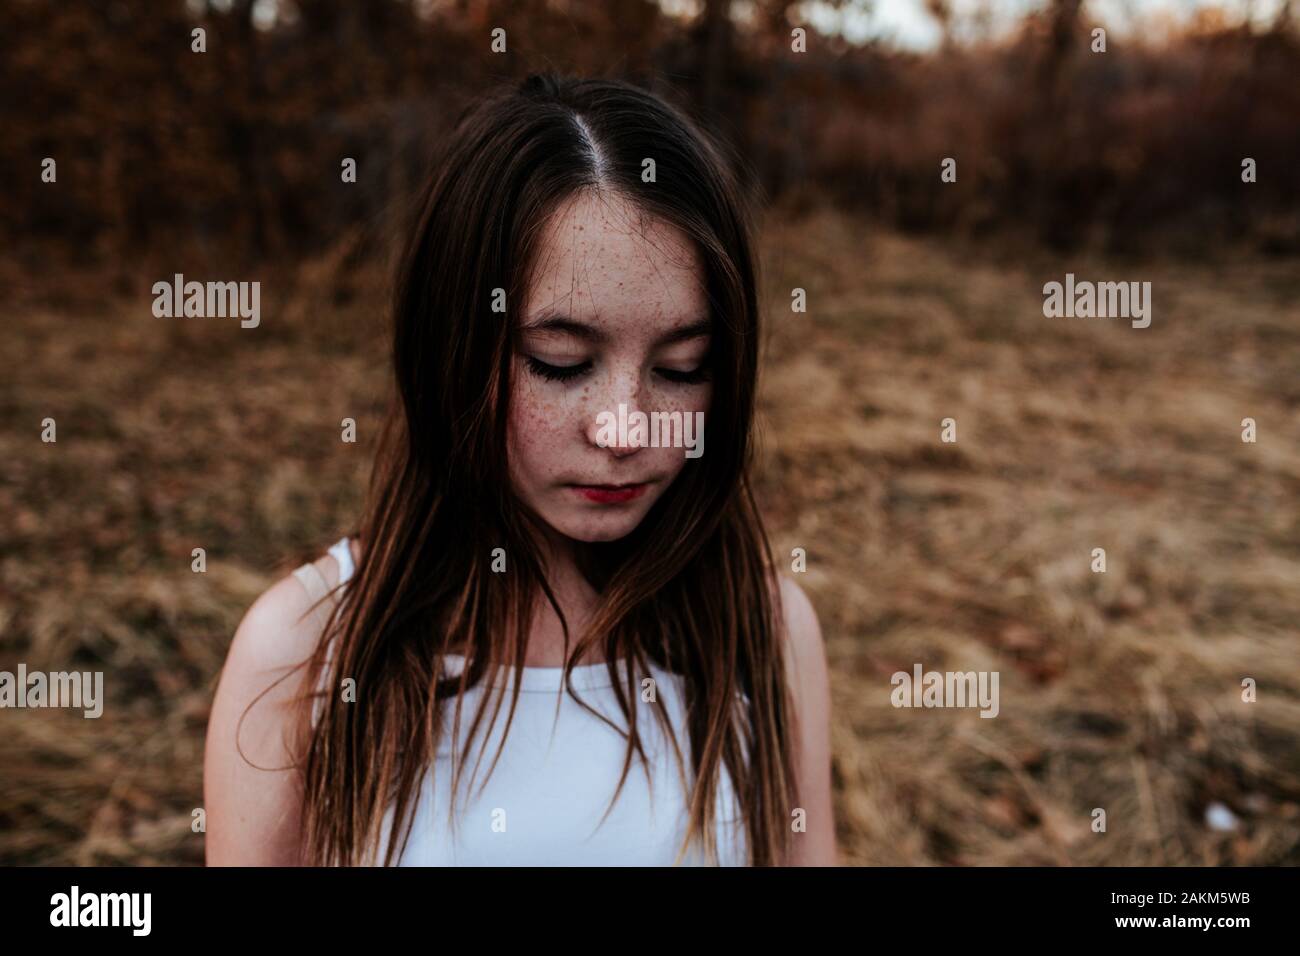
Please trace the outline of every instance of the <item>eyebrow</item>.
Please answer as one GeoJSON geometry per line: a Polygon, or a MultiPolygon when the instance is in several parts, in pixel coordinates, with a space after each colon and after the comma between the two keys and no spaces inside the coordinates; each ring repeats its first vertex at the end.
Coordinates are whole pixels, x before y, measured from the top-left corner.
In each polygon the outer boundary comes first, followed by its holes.
{"type": "MultiPolygon", "coordinates": [[[[540,318],[527,324],[520,330],[524,333],[535,332],[552,332],[572,335],[594,344],[606,343],[608,336],[604,331],[590,324],[582,322],[564,314],[544,313],[540,318]]],[[[673,329],[658,338],[655,344],[662,345],[685,341],[710,335],[712,330],[712,321],[708,318],[701,318],[673,329]]]]}

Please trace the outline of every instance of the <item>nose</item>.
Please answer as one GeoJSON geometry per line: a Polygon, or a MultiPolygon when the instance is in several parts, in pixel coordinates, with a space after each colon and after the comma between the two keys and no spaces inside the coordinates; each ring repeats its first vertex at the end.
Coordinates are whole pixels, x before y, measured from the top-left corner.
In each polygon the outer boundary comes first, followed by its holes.
{"type": "Polygon", "coordinates": [[[649,442],[644,422],[639,429],[634,427],[638,419],[646,417],[641,405],[642,383],[639,368],[629,367],[624,369],[611,369],[594,394],[593,416],[586,426],[585,437],[592,446],[605,449],[616,459],[628,458],[638,452],[649,442]]]}

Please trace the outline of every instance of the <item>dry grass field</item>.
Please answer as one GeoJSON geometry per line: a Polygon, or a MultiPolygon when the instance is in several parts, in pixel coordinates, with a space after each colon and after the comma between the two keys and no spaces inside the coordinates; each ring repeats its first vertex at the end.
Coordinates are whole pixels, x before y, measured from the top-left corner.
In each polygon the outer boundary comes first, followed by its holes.
{"type": "MultiPolygon", "coordinates": [[[[1129,262],[1023,255],[882,233],[825,210],[799,218],[770,213],[762,238],[770,339],[763,383],[759,490],[777,555],[807,549],[805,586],[820,613],[832,669],[838,829],[844,862],[874,865],[1296,864],[1300,859],[1300,278],[1294,261],[1129,262]],[[1147,330],[1116,320],[1043,318],[1041,285],[1070,271],[1082,278],[1152,280],[1155,317],[1147,330]],[[918,662],[927,669],[999,671],[1000,714],[893,708],[889,676],[918,662]],[[1233,812],[1234,829],[1208,827],[1205,808],[1219,803],[1233,812]],[[790,288],[807,289],[808,313],[789,311],[790,288]],[[957,420],[957,443],[939,442],[941,419],[957,420]],[[1242,418],[1257,420],[1258,443],[1241,442],[1242,418]],[[1088,568],[1096,547],[1107,552],[1106,574],[1088,568]],[[1258,682],[1258,702],[1241,701],[1245,677],[1258,682]],[[1091,812],[1106,810],[1107,832],[1092,833],[1091,812]]],[[[0,669],[103,669],[107,703],[98,721],[59,710],[0,711],[0,864],[200,864],[204,838],[190,827],[202,799],[202,748],[208,708],[225,650],[244,609],[274,578],[350,529],[357,514],[385,389],[382,285],[374,278],[344,279],[331,258],[263,276],[262,326],[243,331],[236,320],[156,320],[146,278],[108,290],[99,278],[70,276],[54,293],[15,290],[3,314],[5,375],[0,400],[0,669]],[[358,444],[339,441],[340,419],[358,420],[358,444]],[[57,443],[39,441],[43,418],[57,420],[57,443]],[[189,570],[194,547],[207,549],[207,573],[189,570]]],[[[170,276],[174,263],[139,263],[141,276],[170,276]]]]}

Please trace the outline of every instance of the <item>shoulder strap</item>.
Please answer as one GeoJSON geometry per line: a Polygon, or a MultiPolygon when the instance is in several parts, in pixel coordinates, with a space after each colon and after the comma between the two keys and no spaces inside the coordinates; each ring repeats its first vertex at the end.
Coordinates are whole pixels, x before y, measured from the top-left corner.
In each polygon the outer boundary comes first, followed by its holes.
{"type": "MultiPolygon", "coordinates": [[[[331,604],[337,604],[339,598],[329,594],[329,586],[325,578],[313,563],[307,563],[292,571],[293,575],[305,589],[311,602],[310,614],[317,626],[323,629],[333,609],[323,600],[328,594],[331,598],[331,604]]],[[[318,723],[324,701],[318,697],[314,702],[312,708],[312,726],[318,723]]],[[[329,676],[329,659],[333,654],[333,643],[327,650],[327,663],[320,675],[321,687],[329,676]]]]}
{"type": "Polygon", "coordinates": [[[319,570],[310,562],[296,569],[293,574],[308,593],[311,604],[309,614],[323,629],[333,609],[332,605],[336,605],[338,601],[337,595],[330,594],[329,585],[319,570]],[[328,596],[331,598],[329,602],[322,600],[328,596]]]}
{"type": "Polygon", "coordinates": [[[295,570],[293,574],[299,581],[307,592],[313,604],[318,602],[325,597],[329,590],[328,584],[320,572],[313,563],[306,563],[295,570]]]}

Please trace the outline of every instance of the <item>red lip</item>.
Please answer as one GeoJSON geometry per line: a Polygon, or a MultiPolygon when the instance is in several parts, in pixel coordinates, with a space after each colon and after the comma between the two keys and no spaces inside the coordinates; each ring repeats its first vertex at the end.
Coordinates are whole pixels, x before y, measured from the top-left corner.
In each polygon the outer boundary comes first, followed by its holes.
{"type": "Polygon", "coordinates": [[[589,500],[601,504],[612,504],[630,501],[643,495],[648,489],[648,482],[622,485],[574,485],[570,486],[577,492],[589,500]]]}

